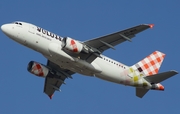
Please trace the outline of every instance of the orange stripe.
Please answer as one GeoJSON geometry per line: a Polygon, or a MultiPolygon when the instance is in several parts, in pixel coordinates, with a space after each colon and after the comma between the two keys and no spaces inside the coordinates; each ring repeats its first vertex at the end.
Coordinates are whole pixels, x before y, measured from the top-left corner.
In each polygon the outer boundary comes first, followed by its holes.
{"type": "Polygon", "coordinates": [[[153,61],[150,62],[152,66],[153,65],[156,63],[153,61]]]}
{"type": "Polygon", "coordinates": [[[159,62],[161,62],[161,60],[159,56],[156,60],[159,62]]]}
{"type": "Polygon", "coordinates": [[[145,64],[144,66],[147,70],[149,68],[148,64],[145,64]]]}

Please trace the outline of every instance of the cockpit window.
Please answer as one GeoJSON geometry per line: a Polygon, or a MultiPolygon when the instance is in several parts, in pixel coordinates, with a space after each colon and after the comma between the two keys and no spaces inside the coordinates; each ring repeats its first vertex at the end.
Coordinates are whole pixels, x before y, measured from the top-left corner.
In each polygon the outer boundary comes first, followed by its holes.
{"type": "Polygon", "coordinates": [[[22,25],[22,23],[18,22],[14,22],[14,24],[22,25]]]}
{"type": "Polygon", "coordinates": [[[16,24],[18,24],[18,22],[13,22],[16,24]]]}

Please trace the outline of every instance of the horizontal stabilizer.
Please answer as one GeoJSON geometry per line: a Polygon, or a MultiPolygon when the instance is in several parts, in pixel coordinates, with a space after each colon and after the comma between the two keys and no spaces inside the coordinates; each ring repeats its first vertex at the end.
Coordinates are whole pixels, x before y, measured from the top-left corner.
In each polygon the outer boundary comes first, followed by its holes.
{"type": "Polygon", "coordinates": [[[179,73],[177,72],[172,70],[172,71],[165,72],[153,75],[145,77],[143,78],[149,82],[154,83],[159,83],[179,73]]]}
{"type": "Polygon", "coordinates": [[[141,98],[150,90],[148,89],[140,88],[136,88],[136,96],[140,98],[141,98]]]}

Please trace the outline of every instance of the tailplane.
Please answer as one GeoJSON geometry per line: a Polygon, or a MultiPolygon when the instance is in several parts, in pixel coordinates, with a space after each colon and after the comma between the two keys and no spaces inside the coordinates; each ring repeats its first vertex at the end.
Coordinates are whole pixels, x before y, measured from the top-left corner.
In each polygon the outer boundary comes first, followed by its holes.
{"type": "Polygon", "coordinates": [[[157,74],[150,76],[144,77],[144,79],[151,83],[159,83],[179,73],[176,71],[172,71],[174,70],[170,71],[169,71],[157,74]]]}
{"type": "MultiPolygon", "coordinates": [[[[164,86],[159,83],[177,74],[179,73],[175,71],[168,71],[166,72],[165,72],[149,76],[143,78],[145,79],[145,80],[152,84],[152,85],[151,89],[154,90],[159,90],[164,91],[164,86]]],[[[148,89],[140,88],[136,88],[136,96],[141,98],[150,90],[148,89]]]]}
{"type": "Polygon", "coordinates": [[[175,71],[169,71],[157,74],[163,61],[165,56],[165,54],[161,52],[157,51],[156,51],[154,52],[139,62],[132,66],[131,67],[130,69],[134,69],[132,71],[137,75],[133,75],[133,76],[135,79],[139,79],[143,78],[148,82],[149,82],[151,88],[147,89],[142,87],[136,87],[136,96],[141,98],[150,90],[148,89],[159,90],[164,90],[164,86],[159,83],[161,82],[177,74],[179,74],[175,71]],[[135,77],[139,76],[137,77],[139,78],[135,78],[135,77]],[[142,76],[144,77],[141,77],[142,76]]]}

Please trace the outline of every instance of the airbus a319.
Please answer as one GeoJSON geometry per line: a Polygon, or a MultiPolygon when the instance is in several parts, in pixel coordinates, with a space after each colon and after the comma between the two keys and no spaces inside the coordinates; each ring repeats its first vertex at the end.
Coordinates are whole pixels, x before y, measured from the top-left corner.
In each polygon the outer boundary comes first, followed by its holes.
{"type": "Polygon", "coordinates": [[[13,40],[42,54],[47,60],[47,64],[42,64],[38,62],[32,61],[29,62],[27,70],[31,73],[39,77],[45,78],[44,93],[48,95],[51,100],[55,91],[60,91],[60,86],[65,83],[65,78],[72,78],[72,74],[78,73],[83,75],[96,77],[104,80],[116,83],[135,87],[136,91],[136,96],[141,98],[150,90],[157,90],[164,91],[164,86],[159,82],[161,82],[177,74],[178,73],[174,70],[167,71],[162,73],[158,73],[160,67],[164,59],[165,54],[159,51],[155,51],[151,54],[135,64],[131,66],[128,66],[120,62],[114,60],[102,54],[105,51],[111,48],[112,50],[117,45],[126,41],[131,41],[133,37],[140,32],[153,27],[153,24],[144,24],[140,25],[124,30],[104,36],[98,38],[92,39],[85,41],[79,41],[69,37],[62,37],[35,25],[29,23],[17,21],[12,23],[5,24],[0,27],[3,33],[13,40]]]}

